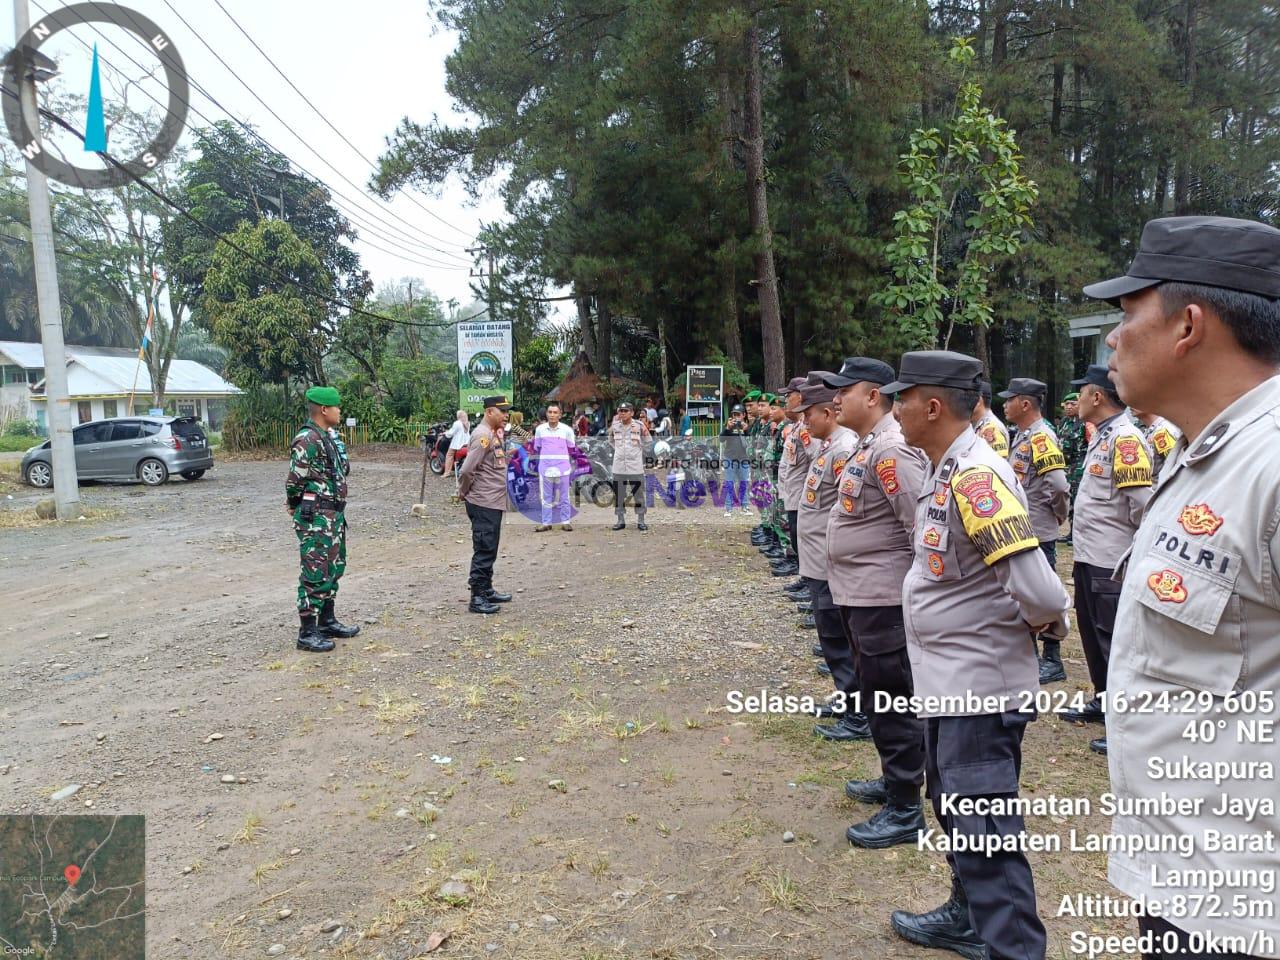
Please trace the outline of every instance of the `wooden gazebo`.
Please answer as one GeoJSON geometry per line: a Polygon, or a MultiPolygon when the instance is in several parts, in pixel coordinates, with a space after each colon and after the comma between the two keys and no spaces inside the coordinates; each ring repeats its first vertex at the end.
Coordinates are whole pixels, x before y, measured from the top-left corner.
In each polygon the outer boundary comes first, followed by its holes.
{"type": "Polygon", "coordinates": [[[562,381],[543,398],[547,401],[555,401],[570,409],[592,400],[611,404],[623,398],[638,398],[655,393],[655,389],[651,386],[616,373],[607,379],[601,377],[595,372],[585,351],[579,351],[562,381]]]}

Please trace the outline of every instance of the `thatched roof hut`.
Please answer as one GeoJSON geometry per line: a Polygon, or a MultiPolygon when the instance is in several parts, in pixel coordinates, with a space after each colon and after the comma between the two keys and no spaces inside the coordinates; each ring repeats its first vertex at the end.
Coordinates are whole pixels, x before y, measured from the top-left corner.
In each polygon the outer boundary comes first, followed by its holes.
{"type": "Polygon", "coordinates": [[[567,407],[571,407],[590,401],[612,402],[624,398],[635,398],[655,393],[654,387],[615,373],[606,380],[596,374],[585,351],[579,351],[562,382],[543,397],[547,401],[555,401],[567,407]]]}

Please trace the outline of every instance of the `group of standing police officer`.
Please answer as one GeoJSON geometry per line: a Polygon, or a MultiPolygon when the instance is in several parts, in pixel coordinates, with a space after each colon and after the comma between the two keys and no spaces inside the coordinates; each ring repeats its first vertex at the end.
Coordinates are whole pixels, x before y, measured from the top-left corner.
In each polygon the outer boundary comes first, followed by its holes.
{"type": "MultiPolygon", "coordinates": [[[[777,395],[753,396],[752,442],[776,446],[776,471],[765,465],[778,504],[752,535],[785,571],[793,558],[801,578],[784,590],[813,609],[822,657],[840,694],[818,733],[832,739],[873,741],[882,777],[845,784],[848,796],[880,808],[845,834],[854,847],[879,848],[916,841],[925,826],[922,788],[945,834],[971,839],[950,849],[951,896],[936,910],[892,913],[890,924],[906,940],[975,958],[1043,958],[1047,949],[1029,862],[1017,844],[981,842],[1024,833],[1021,815],[968,812],[980,801],[1018,797],[1023,737],[1040,683],[1059,679],[1071,601],[1056,571],[1058,531],[1068,512],[1070,489],[1059,439],[1044,418],[1045,384],[1016,377],[1001,394],[1010,432],[991,413],[991,389],[976,358],[945,350],[905,353],[897,369],[866,356],[794,379],[777,395]],[[888,699],[913,696],[922,710],[900,709],[888,699]]],[[[1257,721],[1276,723],[1280,673],[1280,252],[1280,231],[1262,224],[1216,216],[1151,220],[1127,275],[1085,288],[1086,295],[1118,305],[1124,317],[1106,339],[1114,356],[1079,379],[1078,416],[1093,427],[1074,501],[1074,605],[1095,698],[1064,719],[1107,724],[1094,748],[1109,755],[1111,788],[1118,802],[1172,797],[1210,809],[1225,792],[1255,804],[1253,815],[1133,813],[1115,817],[1113,832],[1151,840],[1150,852],[1112,851],[1108,878],[1121,892],[1143,901],[1166,902],[1159,871],[1182,871],[1182,897],[1220,896],[1214,871],[1278,869],[1264,843],[1181,854],[1154,841],[1173,833],[1280,833],[1274,773],[1222,784],[1194,776],[1169,779],[1144,775],[1151,761],[1274,763],[1274,746],[1241,738],[1187,739],[1188,716],[1175,710],[1108,711],[1107,694],[1163,702],[1191,692],[1217,716],[1225,702],[1251,704],[1257,721]]],[[[333,604],[345,560],[346,455],[336,430],[339,397],[330,387],[308,391],[311,420],[296,436],[286,493],[301,549],[299,648],[319,651],[358,631],[335,620],[333,604]]],[[[1139,918],[1147,957],[1280,957],[1274,885],[1268,911],[1228,916],[1165,910],[1139,918]],[[1206,949],[1204,937],[1251,937],[1252,951],[1206,949]]],[[[506,398],[495,397],[472,437],[461,486],[473,524],[472,605],[509,600],[491,587],[506,480],[500,433],[506,398]]]]}

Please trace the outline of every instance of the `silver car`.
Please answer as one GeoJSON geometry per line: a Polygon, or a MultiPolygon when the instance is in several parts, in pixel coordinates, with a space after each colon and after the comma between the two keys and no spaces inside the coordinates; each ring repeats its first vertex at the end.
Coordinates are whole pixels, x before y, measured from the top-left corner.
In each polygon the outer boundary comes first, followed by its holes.
{"type": "MultiPolygon", "coordinates": [[[[189,481],[199,480],[214,463],[208,440],[199,421],[190,417],[144,417],[134,416],[94,421],[75,427],[73,433],[77,473],[80,480],[140,480],[151,487],[165,483],[173,473],[189,481]]],[[[21,465],[21,475],[27,483],[40,488],[50,487],[52,480],[52,454],[49,440],[25,452],[21,465]]]]}

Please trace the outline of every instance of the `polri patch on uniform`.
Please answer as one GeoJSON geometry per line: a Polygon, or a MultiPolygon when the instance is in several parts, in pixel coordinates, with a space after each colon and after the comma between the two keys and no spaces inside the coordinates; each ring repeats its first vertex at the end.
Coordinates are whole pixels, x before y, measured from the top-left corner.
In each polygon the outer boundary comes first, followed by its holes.
{"type": "Polygon", "coordinates": [[[1186,505],[1181,512],[1179,518],[1179,523],[1187,533],[1197,536],[1211,536],[1223,525],[1224,518],[1216,514],[1206,502],[1193,505],[1186,505]]]}
{"type": "Polygon", "coordinates": [[[1184,585],[1182,576],[1175,571],[1165,568],[1150,575],[1147,580],[1147,585],[1152,592],[1161,602],[1184,603],[1189,595],[1184,585]]]}
{"type": "Polygon", "coordinates": [[[899,492],[901,488],[896,477],[896,458],[885,458],[875,464],[874,469],[880,481],[881,487],[884,493],[891,496],[899,492]]]}

